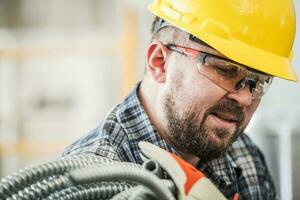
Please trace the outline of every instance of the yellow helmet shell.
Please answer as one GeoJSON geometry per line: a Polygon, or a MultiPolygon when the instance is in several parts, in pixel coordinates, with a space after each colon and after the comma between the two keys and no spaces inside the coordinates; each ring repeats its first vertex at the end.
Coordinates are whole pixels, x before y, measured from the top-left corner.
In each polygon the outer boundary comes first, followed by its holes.
{"type": "Polygon", "coordinates": [[[229,58],[233,60],[256,70],[258,70],[274,76],[293,81],[298,81],[291,64],[292,52],[292,47],[294,42],[296,25],[294,5],[292,0],[194,0],[155,0],[148,8],[155,15],[165,20],[171,24],[194,35],[208,44],[229,58]]]}

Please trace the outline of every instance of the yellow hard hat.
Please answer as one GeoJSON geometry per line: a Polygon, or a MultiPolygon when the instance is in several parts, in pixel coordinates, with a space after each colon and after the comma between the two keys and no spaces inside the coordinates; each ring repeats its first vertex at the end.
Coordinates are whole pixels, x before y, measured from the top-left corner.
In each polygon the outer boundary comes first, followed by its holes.
{"type": "Polygon", "coordinates": [[[244,65],[262,72],[285,79],[293,81],[298,81],[291,64],[292,54],[293,56],[292,48],[295,36],[296,23],[294,6],[292,0],[155,0],[148,8],[152,13],[173,25],[195,36],[211,46],[229,58],[244,65]]]}

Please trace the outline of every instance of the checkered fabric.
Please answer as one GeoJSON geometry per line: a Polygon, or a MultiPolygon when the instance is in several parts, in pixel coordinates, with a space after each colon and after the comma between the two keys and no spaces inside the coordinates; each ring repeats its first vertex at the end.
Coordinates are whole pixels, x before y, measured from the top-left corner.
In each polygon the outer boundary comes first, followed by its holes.
{"type": "MultiPolygon", "coordinates": [[[[177,153],[174,149],[161,138],[146,114],[137,96],[137,91],[140,85],[138,84],[122,103],[113,108],[106,116],[102,123],[94,130],[87,135],[83,137],[67,148],[63,154],[65,156],[78,154],[89,153],[109,158],[114,160],[121,161],[132,162],[142,164],[142,160],[140,155],[141,151],[138,145],[138,141],[147,141],[156,145],[170,152],[177,153]]],[[[206,163],[199,163],[197,168],[203,172],[219,189],[228,199],[232,199],[235,193],[239,194],[240,199],[248,200],[267,199],[273,200],[277,198],[273,182],[268,170],[263,154],[247,135],[242,134],[222,156],[206,163]]]]}

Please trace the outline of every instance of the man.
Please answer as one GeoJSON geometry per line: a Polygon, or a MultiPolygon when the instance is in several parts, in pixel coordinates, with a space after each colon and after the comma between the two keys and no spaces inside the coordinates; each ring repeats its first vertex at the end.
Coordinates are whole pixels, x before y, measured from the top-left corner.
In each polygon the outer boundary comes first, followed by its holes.
{"type": "Polygon", "coordinates": [[[144,78],[133,90],[124,101],[109,112],[100,126],[68,148],[63,155],[90,153],[110,158],[115,160],[142,163],[138,141],[147,141],[169,151],[177,154],[203,172],[218,188],[228,198],[232,198],[237,192],[241,199],[275,199],[276,195],[274,185],[267,168],[264,157],[261,152],[243,132],[259,104],[262,97],[271,83],[274,76],[290,80],[296,81],[296,76],[290,64],[290,58],[295,32],[295,15],[292,1],[286,0],[271,1],[267,0],[250,1],[212,0],[156,0],[149,8],[156,16],[152,28],[153,38],[147,49],[146,56],[147,66],[144,78]]]}

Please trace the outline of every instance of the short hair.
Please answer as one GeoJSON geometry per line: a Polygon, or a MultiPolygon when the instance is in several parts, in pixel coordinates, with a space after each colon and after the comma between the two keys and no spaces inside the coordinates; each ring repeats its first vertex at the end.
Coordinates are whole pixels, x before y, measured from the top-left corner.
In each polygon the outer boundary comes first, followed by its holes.
{"type": "Polygon", "coordinates": [[[151,32],[153,35],[157,30],[156,29],[157,25],[162,19],[157,16],[156,15],[152,23],[151,32]]]}
{"type": "Polygon", "coordinates": [[[175,43],[179,45],[181,45],[185,44],[188,39],[189,34],[186,32],[178,28],[167,23],[162,19],[160,17],[156,16],[153,21],[152,23],[151,30],[152,37],[151,41],[156,40],[158,40],[166,44],[169,43],[175,43]]]}

